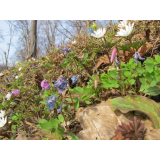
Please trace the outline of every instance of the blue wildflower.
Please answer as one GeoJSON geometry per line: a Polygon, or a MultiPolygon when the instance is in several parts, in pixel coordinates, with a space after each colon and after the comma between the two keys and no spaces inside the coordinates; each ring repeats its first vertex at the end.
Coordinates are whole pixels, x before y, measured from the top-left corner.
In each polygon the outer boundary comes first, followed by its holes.
{"type": "Polygon", "coordinates": [[[88,36],[92,35],[90,34],[93,33],[94,28],[88,28],[87,31],[88,36]]]}
{"type": "Polygon", "coordinates": [[[58,92],[59,93],[61,94],[62,93],[64,89],[68,88],[67,85],[67,81],[65,77],[63,78],[59,78],[55,83],[54,81],[54,86],[59,89],[58,92]]]}
{"type": "Polygon", "coordinates": [[[11,81],[11,77],[8,77],[8,81],[11,81]]]}
{"type": "Polygon", "coordinates": [[[31,68],[33,69],[35,66],[33,64],[31,68]]]}
{"type": "Polygon", "coordinates": [[[60,113],[61,113],[62,108],[62,104],[58,110],[57,108],[57,112],[60,113]]]}
{"type": "Polygon", "coordinates": [[[46,101],[47,103],[48,108],[49,107],[48,111],[50,111],[54,109],[55,107],[55,103],[58,99],[57,100],[56,95],[52,96],[54,95],[48,97],[49,99],[50,100],[46,101]]]}
{"type": "Polygon", "coordinates": [[[143,60],[144,60],[146,59],[141,57],[139,52],[135,52],[135,57],[134,55],[135,61],[133,62],[138,63],[138,59],[143,60]]]}
{"type": "Polygon", "coordinates": [[[117,65],[119,65],[119,62],[117,56],[115,56],[116,60],[115,58],[117,65]]]}
{"type": "Polygon", "coordinates": [[[71,76],[72,84],[73,84],[77,81],[80,75],[79,74],[76,78],[75,74],[72,78],[71,76]]]}
{"type": "Polygon", "coordinates": [[[69,50],[66,46],[64,50],[60,50],[61,53],[65,53],[66,55],[69,51],[69,50]]]}

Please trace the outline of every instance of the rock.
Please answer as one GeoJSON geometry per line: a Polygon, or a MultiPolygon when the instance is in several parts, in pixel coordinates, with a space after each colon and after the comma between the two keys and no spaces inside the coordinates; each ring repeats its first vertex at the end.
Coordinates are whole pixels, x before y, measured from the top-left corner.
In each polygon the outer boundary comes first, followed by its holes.
{"type": "Polygon", "coordinates": [[[117,127],[120,123],[116,115],[112,110],[110,107],[108,102],[102,102],[101,104],[95,105],[90,106],[84,109],[83,108],[79,108],[76,114],[76,120],[80,122],[83,129],[83,130],[78,133],[77,136],[80,138],[78,139],[87,140],[108,140],[116,134],[114,133],[117,127]]]}

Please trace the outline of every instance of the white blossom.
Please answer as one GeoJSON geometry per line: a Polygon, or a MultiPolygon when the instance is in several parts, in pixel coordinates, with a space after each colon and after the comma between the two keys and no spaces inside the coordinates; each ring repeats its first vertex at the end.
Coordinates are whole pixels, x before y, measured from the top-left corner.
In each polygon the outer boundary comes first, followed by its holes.
{"type": "Polygon", "coordinates": [[[76,42],[77,41],[72,41],[72,44],[75,44],[76,42]]]}
{"type": "Polygon", "coordinates": [[[20,76],[16,76],[15,79],[18,79],[19,77],[20,76]]]}
{"type": "Polygon", "coordinates": [[[19,71],[21,71],[22,67],[21,68],[20,66],[19,71]]]}
{"type": "Polygon", "coordinates": [[[116,33],[118,34],[114,36],[127,36],[132,32],[134,24],[134,21],[131,26],[130,22],[129,25],[127,25],[126,24],[125,29],[120,29],[120,31],[116,33]]]}
{"type": "Polygon", "coordinates": [[[0,127],[2,127],[6,124],[7,120],[7,117],[4,118],[3,116],[1,119],[0,117],[0,127]]]}
{"type": "Polygon", "coordinates": [[[5,113],[5,111],[1,110],[0,111],[0,118],[3,117],[4,117],[5,113]]]}
{"type": "Polygon", "coordinates": [[[124,28],[127,24],[128,21],[126,20],[121,21],[118,25],[118,27],[124,28]]]}
{"type": "Polygon", "coordinates": [[[100,38],[103,37],[106,32],[106,28],[100,28],[95,31],[93,32],[95,33],[91,33],[91,37],[92,36],[96,38],[100,38]]]}
{"type": "Polygon", "coordinates": [[[0,72],[0,76],[3,76],[5,74],[1,73],[0,72]]]}
{"type": "Polygon", "coordinates": [[[4,97],[8,100],[10,100],[11,96],[11,93],[10,92],[4,97]]]}

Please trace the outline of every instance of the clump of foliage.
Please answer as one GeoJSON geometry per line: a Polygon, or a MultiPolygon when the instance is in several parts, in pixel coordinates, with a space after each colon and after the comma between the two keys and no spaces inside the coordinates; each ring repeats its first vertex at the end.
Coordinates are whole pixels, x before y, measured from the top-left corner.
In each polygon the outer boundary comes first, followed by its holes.
{"type": "Polygon", "coordinates": [[[122,122],[122,125],[120,125],[117,127],[117,131],[121,132],[122,136],[126,137],[124,138],[129,138],[129,140],[143,140],[144,138],[145,133],[144,128],[144,123],[141,123],[140,119],[139,121],[135,116],[133,119],[133,122],[129,122],[129,125],[126,124],[122,122]]]}

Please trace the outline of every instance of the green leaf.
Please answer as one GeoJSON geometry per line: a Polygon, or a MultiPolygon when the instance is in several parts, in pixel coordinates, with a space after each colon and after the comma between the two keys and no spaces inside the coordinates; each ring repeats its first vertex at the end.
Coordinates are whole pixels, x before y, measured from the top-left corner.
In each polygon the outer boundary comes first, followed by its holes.
{"type": "Polygon", "coordinates": [[[54,135],[56,137],[57,137],[61,138],[64,133],[64,128],[59,124],[58,123],[58,128],[56,129],[57,128],[53,128],[51,132],[53,136],[54,135]]]}
{"type": "Polygon", "coordinates": [[[110,71],[109,74],[111,77],[115,79],[117,77],[118,73],[117,71],[110,71]]]}
{"type": "Polygon", "coordinates": [[[132,78],[131,73],[132,72],[126,71],[125,70],[124,74],[126,77],[131,78],[132,78]]]}
{"type": "Polygon", "coordinates": [[[51,117],[49,121],[50,122],[52,126],[57,127],[59,123],[59,121],[58,120],[51,117]]]}
{"type": "Polygon", "coordinates": [[[160,56],[159,55],[155,55],[155,59],[159,64],[160,62],[160,56]]]}
{"type": "Polygon", "coordinates": [[[144,69],[141,67],[137,67],[136,70],[138,74],[142,74],[145,73],[145,69],[144,69]]]}
{"type": "Polygon", "coordinates": [[[82,58],[87,59],[88,57],[88,53],[85,53],[84,57],[82,58]]]}
{"type": "Polygon", "coordinates": [[[91,104],[91,102],[89,101],[85,101],[86,104],[91,104]]]}
{"type": "Polygon", "coordinates": [[[83,95],[80,97],[82,100],[86,100],[90,98],[90,95],[83,95]]]}
{"type": "Polygon", "coordinates": [[[152,87],[154,87],[157,83],[156,77],[154,77],[150,85],[152,87]]]}
{"type": "Polygon", "coordinates": [[[62,114],[60,114],[59,113],[58,118],[61,123],[64,122],[64,118],[62,114]]]}
{"type": "Polygon", "coordinates": [[[41,104],[45,104],[46,106],[46,102],[44,101],[40,101],[41,104]]]}
{"type": "Polygon", "coordinates": [[[78,140],[80,139],[76,136],[70,131],[69,132],[69,136],[73,137],[72,138],[72,140],[78,140]]]}
{"type": "Polygon", "coordinates": [[[41,124],[41,128],[48,131],[49,130],[53,128],[51,124],[52,123],[46,122],[48,123],[43,123],[41,124]]]}
{"type": "Polygon", "coordinates": [[[79,100],[77,100],[74,105],[75,109],[78,110],[79,106],[79,100]]]}
{"type": "Polygon", "coordinates": [[[83,93],[83,88],[79,87],[74,88],[77,89],[75,90],[79,92],[77,93],[83,93]]]}
{"type": "Polygon", "coordinates": [[[39,119],[39,123],[46,123],[49,122],[45,119],[39,119]]]}
{"type": "Polygon", "coordinates": [[[128,63],[131,65],[135,60],[134,58],[131,58],[128,63]]]}
{"type": "Polygon", "coordinates": [[[125,98],[121,97],[115,98],[110,100],[111,104],[111,108],[114,109],[112,110],[119,109],[121,112],[126,113],[130,111],[140,111],[147,115],[151,120],[152,121],[155,128],[158,129],[160,128],[160,106],[154,101],[143,96],[126,96],[125,98]]]}
{"type": "Polygon", "coordinates": [[[128,79],[128,80],[131,85],[135,84],[135,80],[133,79],[128,79]]]}
{"type": "Polygon", "coordinates": [[[159,85],[155,85],[157,86],[147,88],[147,89],[143,91],[145,94],[153,96],[156,96],[160,94],[160,86],[159,85]]]}
{"type": "Polygon", "coordinates": [[[144,63],[145,63],[146,70],[150,73],[153,72],[154,63],[152,58],[148,57],[144,63]]]}

